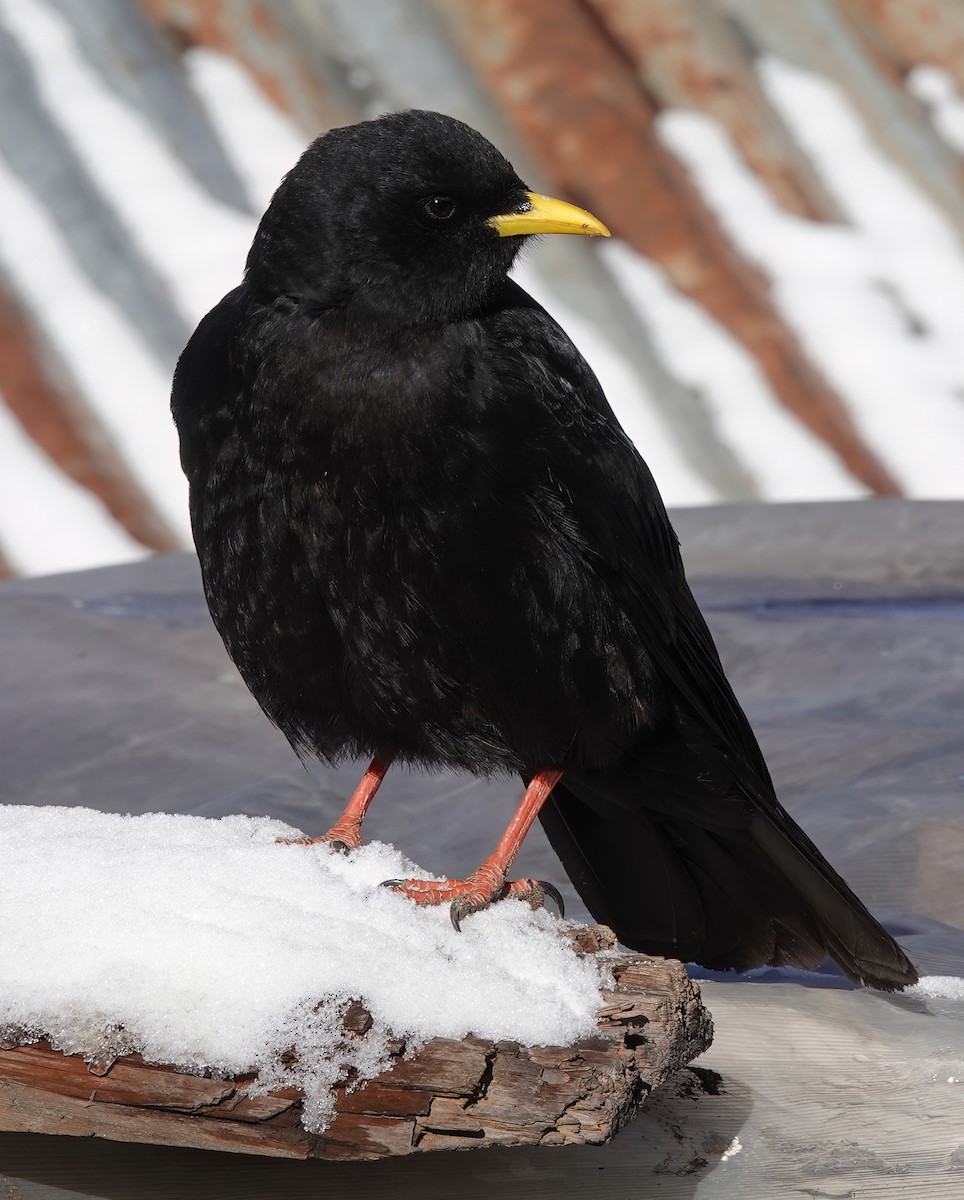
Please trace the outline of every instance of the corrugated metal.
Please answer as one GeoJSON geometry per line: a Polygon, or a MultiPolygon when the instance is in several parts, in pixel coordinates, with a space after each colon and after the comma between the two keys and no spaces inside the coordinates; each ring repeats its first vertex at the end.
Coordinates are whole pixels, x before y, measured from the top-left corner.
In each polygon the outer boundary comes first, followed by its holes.
{"type": "MultiPolygon", "coordinates": [[[[182,55],[200,46],[239,62],[265,96],[290,116],[306,137],[394,106],[436,107],[464,118],[504,146],[533,185],[563,194],[596,211],[624,241],[660,267],[678,290],[716,320],[752,356],[777,400],[834,452],[852,478],[880,495],[896,494],[894,462],[883,463],[778,306],[762,271],[737,248],[682,165],[659,136],[656,119],[665,108],[690,108],[717,121],[777,204],[804,221],[843,223],[843,206],[760,85],[756,56],[774,54],[830,79],[845,93],[881,152],[929,197],[964,242],[964,169],[960,155],[937,135],[923,106],[903,89],[903,78],[917,64],[939,65],[964,88],[964,4],[947,0],[808,0],[782,5],[759,0],[484,0],[230,0],[33,0],[68,24],[79,53],[108,89],[143,120],[208,196],[252,220],[259,204],[194,89],[182,55]]],[[[122,315],[167,374],[192,325],[166,276],[125,221],[64,129],[13,26],[0,25],[0,157],[59,233],[84,279],[122,315]]],[[[169,549],[179,541],[138,483],[141,463],[123,460],[16,277],[0,271],[0,395],[25,429],[62,470],[97,495],[119,524],[150,549],[169,549]]],[[[561,303],[594,315],[601,339],[630,367],[691,472],[722,500],[758,496],[753,448],[728,441],[702,397],[676,376],[638,308],[631,305],[594,245],[546,246],[533,267],[561,303]]]]}
{"type": "Polygon", "coordinates": [[[856,22],[866,43],[886,55],[902,74],[921,63],[931,63],[946,69],[955,80],[960,90],[964,91],[964,6],[957,0],[844,0],[842,11],[856,22]]]}
{"type": "MultiPolygon", "coordinates": [[[[876,55],[834,0],[795,0],[792,4],[776,5],[770,0],[709,0],[735,21],[750,44],[829,77],[841,90],[863,118],[870,138],[939,206],[960,237],[964,237],[964,162],[940,139],[926,120],[919,104],[901,88],[902,74],[876,55]]],[[[944,7],[950,11],[957,7],[955,0],[946,0],[944,7]]]]}
{"type": "Polygon", "coordinates": [[[99,498],[120,525],[145,546],[160,553],[179,549],[179,539],[153,506],[137,481],[136,470],[125,465],[106,431],[70,379],[68,370],[55,350],[33,326],[28,316],[0,279],[0,392],[8,408],[39,447],[68,475],[99,498]]]}
{"type": "Polygon", "coordinates": [[[897,483],[861,440],[843,404],[810,361],[772,303],[765,279],[730,243],[677,160],[665,148],[654,131],[655,102],[638,87],[631,71],[600,33],[587,9],[574,0],[437,0],[451,20],[461,46],[526,139],[530,150],[566,194],[577,197],[619,236],[662,267],[679,290],[705,308],[752,353],[781,401],[833,448],[854,475],[878,495],[898,494],[897,483]]]}
{"type": "Polygon", "coordinates": [[[809,219],[843,221],[843,212],[797,145],[779,114],[770,108],[756,75],[751,48],[724,15],[698,0],[590,0],[591,6],[619,46],[629,55],[642,83],[660,106],[690,108],[704,112],[722,123],[750,167],[787,211],[809,219]]]}
{"type": "Polygon", "coordinates": [[[203,46],[232,56],[245,64],[269,98],[312,134],[356,121],[358,115],[346,78],[346,68],[324,26],[308,18],[302,24],[292,20],[291,6],[269,0],[139,0],[148,17],[171,36],[173,47],[203,46]]]}

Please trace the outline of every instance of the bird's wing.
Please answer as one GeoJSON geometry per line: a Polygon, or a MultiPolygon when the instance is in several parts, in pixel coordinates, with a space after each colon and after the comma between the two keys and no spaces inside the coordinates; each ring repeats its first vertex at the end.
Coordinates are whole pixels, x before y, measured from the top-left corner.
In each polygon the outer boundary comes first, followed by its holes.
{"type": "Polygon", "coordinates": [[[642,740],[616,771],[594,772],[569,771],[542,823],[594,915],[614,925],[623,940],[653,952],[676,953],[710,965],[744,967],[770,962],[813,967],[829,952],[852,979],[891,989],[917,978],[908,960],[778,801],[760,747],[728,681],[709,630],[687,584],[676,539],[652,475],[615,418],[592,371],[553,320],[520,291],[514,318],[526,331],[519,343],[527,348],[509,365],[516,390],[528,364],[540,391],[552,379],[560,432],[547,451],[551,473],[582,533],[588,566],[619,599],[644,645],[675,714],[676,738],[642,740]]]}
{"type": "Polygon", "coordinates": [[[682,719],[691,721],[727,755],[748,798],[764,806],[774,801],[772,784],[760,748],[727,679],[711,635],[685,579],[677,538],[649,469],[617,421],[591,369],[555,321],[520,290],[518,320],[528,327],[524,353],[506,365],[518,390],[520,371],[536,370],[542,391],[548,378],[557,391],[558,435],[545,449],[547,467],[582,535],[588,566],[606,588],[617,595],[654,664],[661,681],[679,705],[682,719]]]}

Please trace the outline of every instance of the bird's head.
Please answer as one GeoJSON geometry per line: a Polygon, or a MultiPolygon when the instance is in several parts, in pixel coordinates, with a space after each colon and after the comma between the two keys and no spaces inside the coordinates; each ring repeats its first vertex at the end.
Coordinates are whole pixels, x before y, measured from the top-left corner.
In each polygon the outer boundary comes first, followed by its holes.
{"type": "Polygon", "coordinates": [[[314,141],[282,182],[262,220],[247,260],[247,282],[266,299],[285,295],[309,306],[353,309],[387,321],[406,324],[447,321],[482,311],[500,288],[526,236],[545,232],[609,236],[598,220],[569,204],[531,193],[499,151],[479,133],[458,120],[438,113],[412,110],[331,131],[314,141]]]}

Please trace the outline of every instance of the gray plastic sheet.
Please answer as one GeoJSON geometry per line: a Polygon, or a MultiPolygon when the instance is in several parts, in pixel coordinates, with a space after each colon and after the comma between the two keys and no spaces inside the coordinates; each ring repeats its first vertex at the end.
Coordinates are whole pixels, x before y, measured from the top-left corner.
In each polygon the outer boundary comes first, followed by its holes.
{"type": "MultiPolygon", "coordinates": [[[[0,1198],[76,1197],[369,1196],[516,1195],[646,1197],[964,1197],[964,1001],[857,992],[829,968],[817,975],[775,971],[703,979],[704,996],[717,1025],[714,1047],[609,1147],[477,1152],[347,1166],[283,1163],[161,1148],[0,1133],[0,1198]]],[[[883,501],[844,505],[738,506],[680,512],[675,516],[690,574],[734,684],[760,737],[784,803],[910,952],[923,975],[964,976],[964,504],[883,501]]],[[[358,765],[304,770],[244,690],[209,623],[193,558],[177,556],[69,576],[0,585],[0,802],[86,805],[107,811],[271,814],[314,834],[328,827],[357,779],[358,765]]],[[[512,785],[453,775],[392,771],[372,810],[367,834],[393,842],[428,869],[456,876],[472,869],[490,849],[518,798],[512,785]]],[[[528,840],[519,869],[562,885],[572,916],[585,915],[538,829],[528,840]]]]}

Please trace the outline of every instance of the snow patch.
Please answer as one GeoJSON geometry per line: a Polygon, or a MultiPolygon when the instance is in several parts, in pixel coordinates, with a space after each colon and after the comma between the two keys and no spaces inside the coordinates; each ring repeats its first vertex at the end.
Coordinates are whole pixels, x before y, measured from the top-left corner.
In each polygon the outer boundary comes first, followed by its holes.
{"type": "MultiPolygon", "coordinates": [[[[762,59],[760,82],[853,222],[849,227],[806,221],[783,212],[739,158],[722,129],[699,114],[672,111],[659,117],[660,134],[690,169],[725,229],[747,256],[763,268],[771,281],[775,300],[813,359],[841,394],[865,440],[895,474],[910,497],[931,498],[961,496],[960,446],[964,443],[964,307],[964,254],[954,233],[932,203],[876,149],[848,102],[829,81],[774,58],[762,59]]],[[[759,470],[760,450],[748,460],[759,470]]]]}
{"type": "MultiPolygon", "coordinates": [[[[156,506],[186,544],[190,544],[187,485],[180,468],[177,440],[168,405],[170,382],[154,362],[122,314],[82,276],[70,251],[48,215],[0,156],[0,258],[41,330],[59,350],[88,402],[109,433],[113,443],[156,506]]],[[[63,553],[62,570],[66,566],[75,532],[72,521],[65,525],[54,543],[63,553]]]]}
{"type": "Polygon", "coordinates": [[[652,332],[655,343],[675,376],[699,392],[725,442],[737,449],[765,499],[781,501],[848,499],[866,495],[866,491],[849,473],[829,448],[775,398],[758,365],[733,337],[692,301],[676,290],[659,267],[620,241],[601,247],[606,262],[652,332]]]}
{"type": "Polygon", "coordinates": [[[907,76],[906,85],[909,92],[929,109],[931,119],[940,136],[954,149],[964,155],[964,99],[958,93],[953,79],[947,71],[934,65],[914,67],[907,76]]]}
{"type": "Polygon", "coordinates": [[[237,61],[213,51],[198,47],[187,50],[182,60],[193,90],[199,98],[259,212],[266,208],[283,177],[295,164],[306,147],[306,139],[287,116],[268,102],[249,72],[237,61]]]}
{"type": "Polygon", "coordinates": [[[925,976],[920,978],[917,984],[905,989],[904,994],[923,998],[938,999],[964,1000],[964,978],[953,976],[925,976]]]}
{"type": "Polygon", "coordinates": [[[122,219],[142,253],[166,279],[187,320],[194,323],[240,281],[241,269],[254,232],[255,221],[207,195],[146,119],[117,96],[79,53],[72,30],[64,18],[37,0],[0,0],[0,13],[30,57],[42,97],[89,170],[94,181],[122,219]]]}
{"type": "Polygon", "coordinates": [[[143,557],[148,551],[129,536],[93,494],[56,468],[8,410],[0,396],[0,535],[0,544],[15,569],[29,575],[75,570],[143,557]],[[65,527],[72,531],[69,540],[62,537],[65,527]]]}
{"type": "Polygon", "coordinates": [[[743,1147],[738,1137],[734,1137],[730,1143],[721,1155],[721,1161],[727,1161],[742,1151],[743,1147]]]}
{"type": "Polygon", "coordinates": [[[306,1091],[305,1122],[318,1131],[332,1116],[332,1086],[354,1068],[362,1081],[382,1071],[392,1035],[417,1043],[433,1037],[505,1039],[530,1044],[567,1044],[593,1031],[603,977],[593,960],[578,958],[558,935],[558,924],[549,914],[509,900],[464,921],[461,935],[451,927],[447,908],[420,908],[378,884],[388,878],[426,876],[391,846],[374,842],[346,857],[321,846],[281,845],[275,839],[299,834],[278,820],[235,816],[215,820],[185,815],[118,816],[79,808],[0,806],[0,963],[0,1026],[49,1037],[58,1049],[95,1059],[136,1050],[152,1062],[234,1076],[254,1069],[257,1090],[294,1085],[306,1091]],[[345,1034],[340,1019],[351,999],[360,1000],[373,1016],[374,1026],[363,1040],[345,1034]]]}

